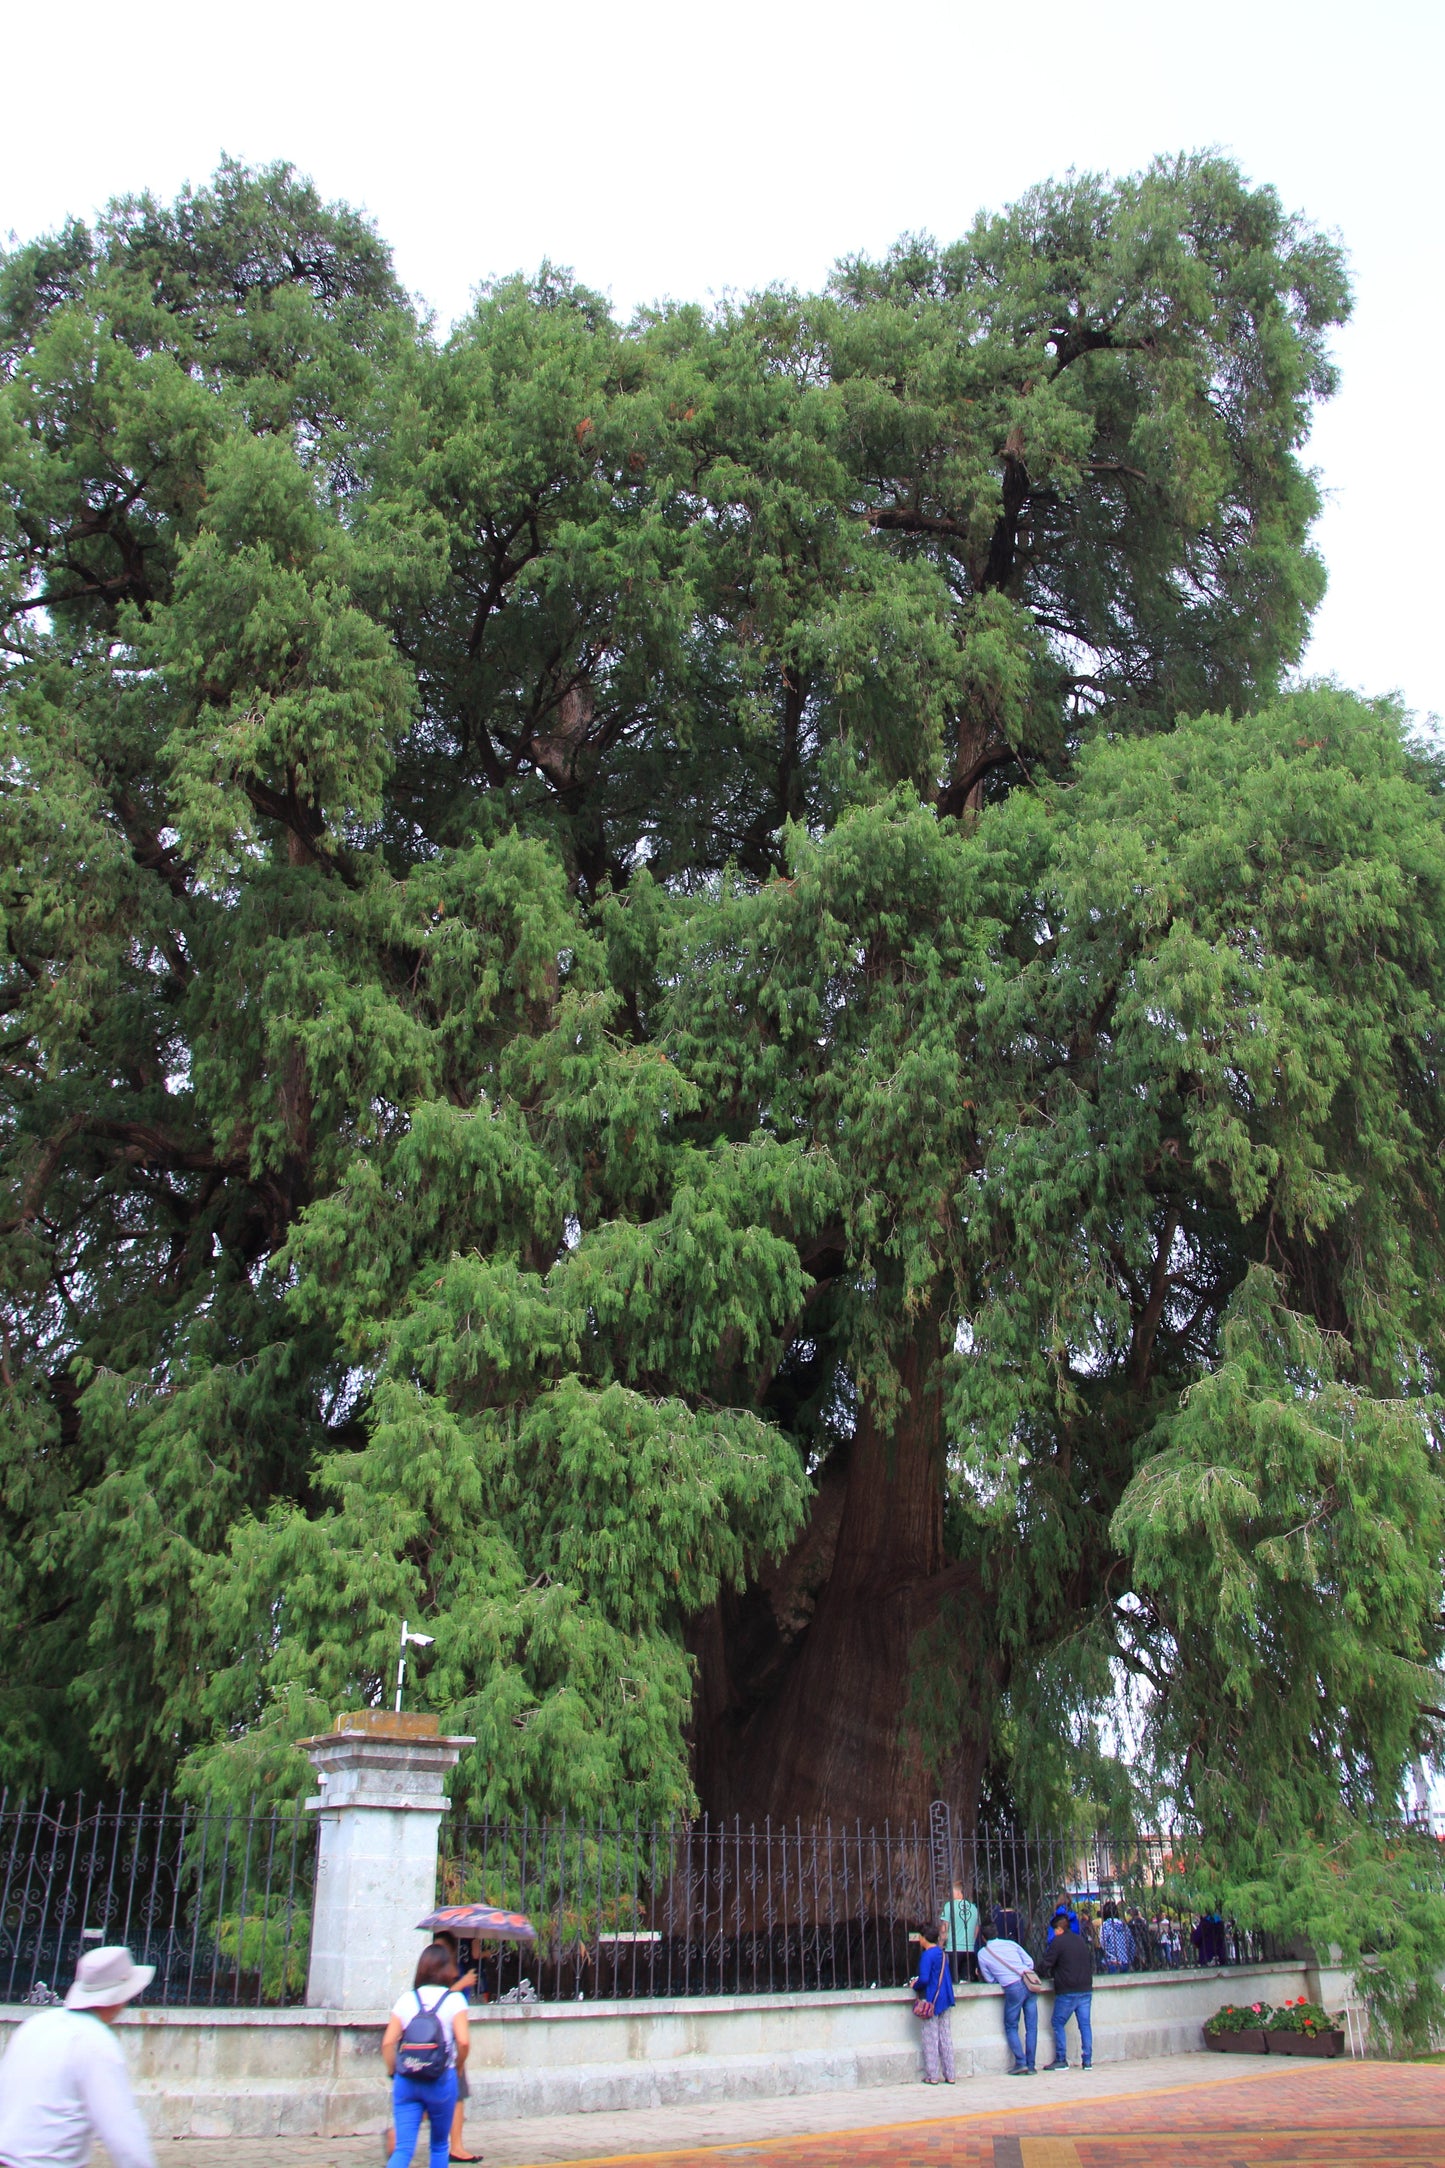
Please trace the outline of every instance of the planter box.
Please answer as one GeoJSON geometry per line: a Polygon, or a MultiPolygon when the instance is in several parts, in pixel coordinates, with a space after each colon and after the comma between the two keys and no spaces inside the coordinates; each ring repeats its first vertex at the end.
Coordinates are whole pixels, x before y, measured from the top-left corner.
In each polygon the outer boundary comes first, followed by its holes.
{"type": "Polygon", "coordinates": [[[1262,2029],[1251,2029],[1232,2033],[1204,2034],[1206,2048],[1215,2052],[1261,2054],[1269,2052],[1271,2041],[1281,2036],[1266,2034],[1262,2029]]]}
{"type": "Polygon", "coordinates": [[[1311,2034],[1288,2031],[1271,2030],[1267,2036],[1269,2051],[1274,2054],[1329,2058],[1342,2056],[1346,2038],[1342,2030],[1330,2029],[1311,2034]]]}

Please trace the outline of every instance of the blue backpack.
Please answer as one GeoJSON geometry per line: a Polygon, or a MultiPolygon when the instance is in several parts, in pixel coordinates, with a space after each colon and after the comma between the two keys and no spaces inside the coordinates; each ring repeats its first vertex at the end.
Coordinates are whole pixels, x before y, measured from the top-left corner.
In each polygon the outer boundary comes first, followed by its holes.
{"type": "Polygon", "coordinates": [[[423,2001],[420,1991],[413,1989],[418,2011],[404,2026],[397,2046],[396,2073],[423,2083],[445,2076],[450,2061],[448,2037],[437,2011],[448,1990],[442,1988],[436,2003],[429,2007],[423,2001]]]}

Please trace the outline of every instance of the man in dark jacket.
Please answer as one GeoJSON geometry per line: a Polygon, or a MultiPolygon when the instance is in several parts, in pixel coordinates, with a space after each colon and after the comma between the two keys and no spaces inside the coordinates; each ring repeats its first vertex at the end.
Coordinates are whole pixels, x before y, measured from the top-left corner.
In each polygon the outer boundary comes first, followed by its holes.
{"type": "Polygon", "coordinates": [[[1200,1916],[1191,1932],[1191,1938],[1200,1966],[1222,1966],[1227,1960],[1225,1929],[1222,1916],[1216,1912],[1200,1916]]]}
{"type": "Polygon", "coordinates": [[[1077,2019],[1084,2070],[1092,2066],[1092,2028],[1091,2017],[1094,1956],[1091,1940],[1070,1927],[1066,1912],[1056,1913],[1048,1945],[1038,1965],[1038,1970],[1052,1981],[1055,1996],[1051,2019],[1056,2052],[1052,2070],[1067,2069],[1066,2027],[1070,2016],[1077,2019]]]}

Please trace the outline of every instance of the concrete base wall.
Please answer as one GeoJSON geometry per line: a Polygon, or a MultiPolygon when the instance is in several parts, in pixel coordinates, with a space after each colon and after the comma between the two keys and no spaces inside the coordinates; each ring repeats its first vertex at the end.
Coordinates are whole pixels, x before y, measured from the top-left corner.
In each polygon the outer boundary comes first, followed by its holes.
{"type": "MultiPolygon", "coordinates": [[[[486,2117],[565,2114],[831,2090],[911,2081],[921,2074],[917,2024],[905,1989],[834,1993],[489,2007],[472,2012],[470,2134],[483,2142],[486,2117]]],[[[340,2135],[380,2132],[390,2120],[388,2091],[378,2052],[384,2017],[322,2011],[145,2010],[130,2012],[119,2028],[146,2121],[157,2135],[208,2137],[340,2135]]],[[[1200,2048],[1202,2021],[1223,2002],[1311,1995],[1326,1983],[1303,1963],[1101,1978],[1094,1985],[1095,2061],[1162,2056],[1200,2048]]],[[[961,1988],[952,2027],[960,2079],[1008,2069],[997,1990],[961,1988]]],[[[1040,1999],[1040,2063],[1049,2061],[1049,1996],[1040,1999]]],[[[0,2007],[0,2043],[29,2012],[0,2007]]]]}

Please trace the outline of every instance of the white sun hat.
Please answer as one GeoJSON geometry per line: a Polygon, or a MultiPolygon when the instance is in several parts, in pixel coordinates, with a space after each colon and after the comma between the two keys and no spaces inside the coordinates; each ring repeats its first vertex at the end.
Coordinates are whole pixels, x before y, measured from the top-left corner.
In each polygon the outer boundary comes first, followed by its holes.
{"type": "Polygon", "coordinates": [[[155,1967],[151,1965],[134,1965],[128,1947],[108,1946],[86,1952],[79,1960],[75,1981],[65,1996],[65,2007],[72,2009],[116,2007],[129,2001],[142,1992],[154,1977],[155,1967]]]}

